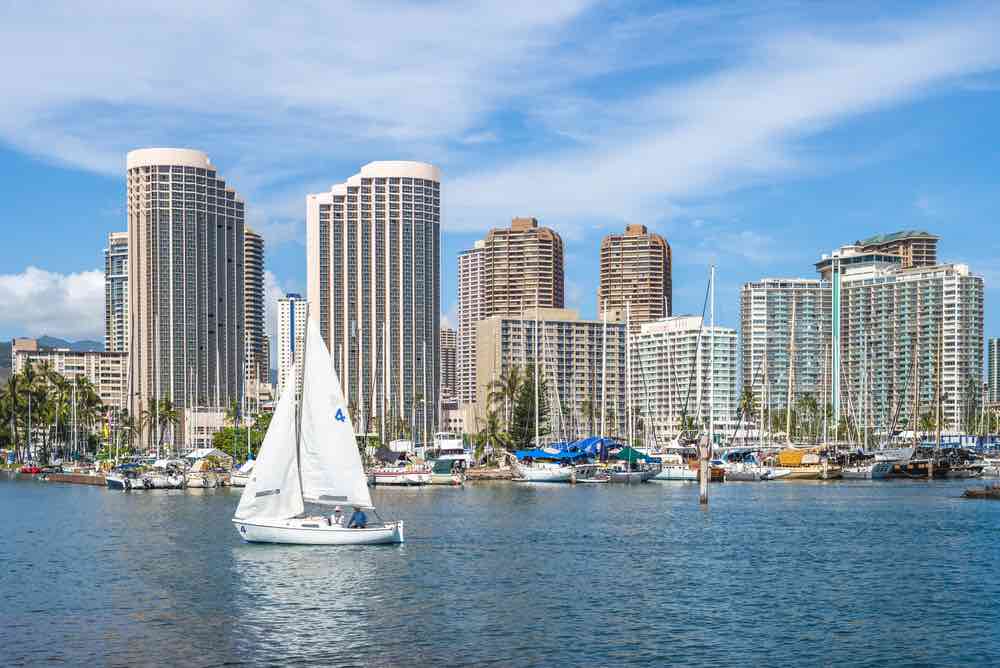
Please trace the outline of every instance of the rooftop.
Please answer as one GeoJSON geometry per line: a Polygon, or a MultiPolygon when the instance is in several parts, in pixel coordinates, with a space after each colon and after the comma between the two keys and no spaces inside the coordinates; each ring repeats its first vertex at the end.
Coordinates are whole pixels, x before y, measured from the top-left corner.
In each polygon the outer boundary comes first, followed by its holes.
{"type": "Polygon", "coordinates": [[[928,232],[919,230],[904,230],[893,233],[877,235],[871,237],[857,242],[856,245],[863,246],[882,244],[912,238],[916,238],[939,239],[939,237],[928,232]]]}

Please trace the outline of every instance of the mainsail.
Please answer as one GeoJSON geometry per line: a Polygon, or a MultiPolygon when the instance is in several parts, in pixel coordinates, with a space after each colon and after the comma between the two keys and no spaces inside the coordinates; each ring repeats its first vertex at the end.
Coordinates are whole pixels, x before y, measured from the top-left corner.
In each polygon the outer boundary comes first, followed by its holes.
{"type": "Polygon", "coordinates": [[[302,514],[304,507],[296,459],[295,426],[295,402],[294,391],[288,390],[281,397],[263,442],[251,476],[244,490],[235,514],[235,519],[248,520],[258,518],[290,518],[302,514]]]}
{"type": "Polygon", "coordinates": [[[318,326],[313,318],[308,319],[303,377],[299,451],[303,498],[308,502],[329,505],[353,505],[371,508],[372,503],[351,420],[343,394],[328,351],[322,339],[318,326]]]}

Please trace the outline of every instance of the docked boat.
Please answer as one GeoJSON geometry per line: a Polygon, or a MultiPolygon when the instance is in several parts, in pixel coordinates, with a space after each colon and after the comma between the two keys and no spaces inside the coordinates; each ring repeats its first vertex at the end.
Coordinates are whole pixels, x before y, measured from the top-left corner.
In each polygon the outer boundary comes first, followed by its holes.
{"type": "Polygon", "coordinates": [[[465,479],[464,468],[461,463],[450,459],[440,459],[431,462],[431,479],[430,484],[435,485],[446,485],[455,486],[462,485],[465,479]]]}
{"type": "Polygon", "coordinates": [[[603,467],[596,464],[576,464],[574,467],[574,482],[578,483],[593,484],[610,483],[610,476],[607,470],[603,467]]]}
{"type": "Polygon", "coordinates": [[[996,478],[1000,478],[1000,457],[985,457],[982,461],[982,477],[996,478]]]}
{"type": "Polygon", "coordinates": [[[553,461],[532,461],[516,460],[512,466],[516,476],[513,480],[523,482],[530,482],[567,483],[573,480],[575,472],[574,465],[553,461]]]}
{"type": "Polygon", "coordinates": [[[895,462],[889,460],[858,463],[842,467],[841,472],[842,479],[866,480],[887,479],[892,475],[895,466],[895,462]]]}
{"type": "Polygon", "coordinates": [[[842,467],[829,461],[826,457],[814,452],[809,452],[792,448],[779,451],[777,458],[777,466],[773,467],[775,476],[771,479],[800,480],[827,480],[838,479],[842,477],[842,467]]]}
{"type": "Polygon", "coordinates": [[[698,472],[689,464],[689,460],[684,457],[681,450],[677,449],[673,449],[667,451],[655,453],[653,455],[661,460],[660,470],[649,480],[656,481],[670,481],[697,482],[698,478],[698,472]]]}
{"type": "Polygon", "coordinates": [[[724,477],[725,481],[747,482],[757,482],[771,479],[773,468],[764,465],[758,461],[754,450],[739,449],[727,452],[719,462],[713,462],[713,466],[719,466],[725,470],[724,477]]]}
{"type": "Polygon", "coordinates": [[[448,432],[439,432],[434,435],[433,444],[433,460],[444,460],[457,461],[465,469],[471,468],[474,462],[474,457],[471,451],[467,450],[461,436],[448,432]]]}
{"type": "Polygon", "coordinates": [[[425,464],[402,461],[396,464],[377,467],[370,470],[369,479],[373,485],[384,486],[419,486],[433,484],[433,472],[431,467],[425,464]]]}
{"type": "Polygon", "coordinates": [[[206,459],[198,459],[191,467],[186,474],[188,488],[214,488],[219,486],[220,482],[220,476],[215,472],[211,470],[211,466],[206,459]]]}
{"type": "Polygon", "coordinates": [[[301,406],[296,420],[295,393],[286,391],[281,397],[232,521],[240,535],[246,542],[322,545],[359,545],[403,543],[403,521],[367,523],[361,528],[344,527],[328,517],[306,516],[305,503],[323,506],[352,506],[359,510],[374,509],[345,400],[315,319],[309,318],[307,328],[303,365],[301,406]]]}
{"type": "Polygon", "coordinates": [[[250,459],[231,473],[229,477],[229,485],[233,487],[245,487],[249,480],[256,460],[250,459]]]}

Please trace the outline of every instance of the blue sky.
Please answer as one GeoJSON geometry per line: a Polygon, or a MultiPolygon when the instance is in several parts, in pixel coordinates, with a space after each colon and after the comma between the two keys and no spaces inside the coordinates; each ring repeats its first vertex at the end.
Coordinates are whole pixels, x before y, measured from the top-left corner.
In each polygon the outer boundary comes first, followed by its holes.
{"type": "Polygon", "coordinates": [[[1000,7],[987,3],[831,3],[606,3],[554,2],[302,3],[290,14],[233,3],[171,3],[157,8],[10,3],[0,6],[0,56],[9,64],[0,83],[0,182],[5,183],[0,238],[0,334],[101,338],[103,331],[102,249],[107,232],[124,229],[124,153],[140,146],[181,146],[203,149],[247,201],[249,222],[266,236],[271,291],[305,291],[304,198],[348,177],[370,160],[414,158],[443,168],[442,312],[454,321],[456,253],[513,216],[536,216],[566,240],[567,302],[589,316],[596,312],[597,253],[602,235],[639,222],[664,235],[674,248],[674,310],[700,312],[709,262],[718,264],[718,321],[737,326],[739,284],[767,276],[811,276],[820,252],[877,233],[920,227],[941,235],[941,257],[967,263],[987,280],[986,335],[1000,335],[997,203],[1000,151],[1000,7]]]}

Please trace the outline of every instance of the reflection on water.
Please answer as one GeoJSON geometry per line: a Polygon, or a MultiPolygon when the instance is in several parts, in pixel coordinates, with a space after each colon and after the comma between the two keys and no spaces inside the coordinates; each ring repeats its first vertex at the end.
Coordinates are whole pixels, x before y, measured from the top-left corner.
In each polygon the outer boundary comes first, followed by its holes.
{"type": "Polygon", "coordinates": [[[582,486],[482,484],[458,488],[375,490],[382,516],[406,520],[409,541],[403,546],[329,548],[243,544],[229,522],[239,494],[226,489],[124,493],[89,487],[0,480],[0,507],[4,514],[4,540],[0,542],[0,616],[6,665],[47,663],[220,665],[226,663],[344,665],[580,664],[843,665],[988,665],[1000,663],[1000,580],[995,576],[1000,503],[960,501],[961,483],[940,483],[732,484],[713,486],[711,508],[699,511],[695,485],[582,486]]]}

